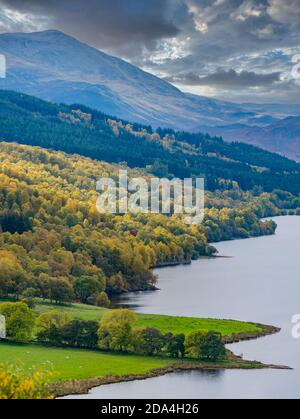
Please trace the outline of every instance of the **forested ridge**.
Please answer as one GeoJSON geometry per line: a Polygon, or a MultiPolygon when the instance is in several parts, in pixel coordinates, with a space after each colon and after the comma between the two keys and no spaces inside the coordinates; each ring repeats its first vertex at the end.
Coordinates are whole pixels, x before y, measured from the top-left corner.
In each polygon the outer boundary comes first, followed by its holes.
{"type": "MultiPolygon", "coordinates": [[[[205,221],[202,225],[187,226],[180,217],[144,214],[119,216],[97,213],[95,183],[101,176],[117,177],[121,166],[95,161],[75,155],[67,155],[61,152],[52,152],[36,147],[5,143],[0,143],[0,223],[1,227],[0,242],[0,292],[2,297],[17,295],[25,297],[38,296],[57,302],[76,300],[93,304],[107,303],[106,296],[130,290],[147,289],[155,286],[155,279],[151,270],[153,266],[165,263],[189,261],[203,255],[210,255],[215,252],[208,242],[275,233],[275,224],[270,221],[262,223],[258,217],[277,215],[286,208],[300,209],[300,199],[289,193],[279,191],[269,194],[258,190],[251,193],[242,191],[237,184],[231,189],[207,193],[205,221]]],[[[149,176],[145,171],[129,170],[129,176],[149,176]]]]}
{"type": "Polygon", "coordinates": [[[125,162],[131,167],[141,167],[158,176],[177,177],[181,178],[188,177],[204,176],[206,180],[206,188],[213,191],[222,187],[231,188],[233,180],[245,191],[258,187],[267,192],[271,192],[275,189],[285,190],[296,194],[300,193],[300,165],[295,162],[252,146],[240,143],[226,143],[220,138],[200,134],[192,134],[165,129],[154,130],[150,127],[144,127],[138,124],[131,124],[108,116],[80,105],[69,106],[53,104],[22,94],[0,90],[0,141],[15,142],[78,154],[95,159],[118,163],[125,162]]]}

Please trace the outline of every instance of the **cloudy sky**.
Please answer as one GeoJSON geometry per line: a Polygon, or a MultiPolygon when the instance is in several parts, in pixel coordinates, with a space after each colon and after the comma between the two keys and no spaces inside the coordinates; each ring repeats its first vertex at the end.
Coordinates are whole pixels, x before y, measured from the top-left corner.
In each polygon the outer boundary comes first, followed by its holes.
{"type": "Polygon", "coordinates": [[[111,54],[121,57],[173,83],[185,91],[236,101],[267,102],[300,102],[300,0],[103,0],[72,0],[64,2],[60,0],[0,0],[0,32],[31,31],[49,29],[59,29],[111,54]]]}

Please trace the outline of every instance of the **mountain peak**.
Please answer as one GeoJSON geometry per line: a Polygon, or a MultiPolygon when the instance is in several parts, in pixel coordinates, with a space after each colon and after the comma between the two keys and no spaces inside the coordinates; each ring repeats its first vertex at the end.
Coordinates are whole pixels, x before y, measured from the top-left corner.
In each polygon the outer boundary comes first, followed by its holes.
{"type": "MultiPolygon", "coordinates": [[[[182,131],[192,131],[207,130],[207,127],[224,126],[235,124],[252,125],[266,125],[273,113],[263,106],[258,108],[235,104],[184,93],[169,83],[121,59],[109,55],[80,41],[75,38],[56,29],[50,29],[41,32],[0,34],[0,53],[7,57],[7,78],[0,80],[0,89],[17,91],[53,102],[70,104],[79,103],[122,119],[147,125],[167,127],[182,131]]],[[[290,111],[284,115],[291,115],[290,111]]]]}
{"type": "Polygon", "coordinates": [[[43,37],[55,37],[59,36],[60,37],[70,38],[72,37],[63,32],[55,29],[50,29],[48,30],[40,31],[28,33],[28,35],[31,35],[31,37],[36,37],[34,38],[43,37]]]}
{"type": "Polygon", "coordinates": [[[66,36],[68,36],[65,33],[59,30],[55,29],[50,29],[42,31],[41,31],[38,33],[53,34],[62,34],[66,36]]]}
{"type": "Polygon", "coordinates": [[[10,33],[0,34],[0,37],[4,37],[16,40],[27,40],[39,42],[40,41],[52,41],[52,40],[56,41],[66,39],[64,40],[74,41],[78,43],[81,43],[77,39],[59,30],[55,29],[50,29],[48,30],[32,32],[12,32],[10,33]]]}

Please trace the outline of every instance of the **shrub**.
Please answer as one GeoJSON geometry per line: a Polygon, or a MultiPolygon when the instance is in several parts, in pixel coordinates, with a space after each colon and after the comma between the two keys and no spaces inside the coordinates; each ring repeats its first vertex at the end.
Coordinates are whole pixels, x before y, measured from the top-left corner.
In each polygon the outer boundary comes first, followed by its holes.
{"type": "Polygon", "coordinates": [[[50,373],[43,373],[39,371],[36,371],[30,374],[23,373],[22,369],[0,365],[0,399],[49,399],[53,398],[50,393],[47,381],[50,377],[50,373]]]}
{"type": "Polygon", "coordinates": [[[96,300],[96,304],[98,307],[102,307],[107,308],[110,306],[110,301],[106,293],[105,292],[101,292],[98,296],[96,300]]]}
{"type": "Polygon", "coordinates": [[[36,302],[34,298],[28,297],[23,297],[21,300],[21,302],[25,303],[30,309],[34,309],[36,305],[36,302]]]}
{"type": "Polygon", "coordinates": [[[40,315],[37,321],[37,338],[40,342],[49,343],[56,345],[61,344],[62,339],[61,330],[63,326],[67,324],[70,320],[67,314],[62,311],[54,310],[47,313],[40,315]]]}
{"type": "Polygon", "coordinates": [[[13,340],[18,341],[28,341],[32,338],[33,332],[35,325],[35,316],[31,309],[25,303],[19,302],[17,303],[4,303],[0,305],[0,314],[5,316],[6,324],[6,330],[7,336],[13,340]]]}

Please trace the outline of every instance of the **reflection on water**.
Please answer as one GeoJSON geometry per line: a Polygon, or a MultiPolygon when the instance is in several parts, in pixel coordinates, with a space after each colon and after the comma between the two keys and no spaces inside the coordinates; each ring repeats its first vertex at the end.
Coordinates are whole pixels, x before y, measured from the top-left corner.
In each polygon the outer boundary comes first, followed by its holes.
{"type": "Polygon", "coordinates": [[[251,371],[193,372],[176,373],[148,380],[104,386],[93,390],[88,397],[97,398],[228,398],[269,398],[300,398],[300,341],[292,338],[292,330],[291,318],[296,313],[300,313],[300,260],[299,256],[300,240],[300,217],[285,217],[276,219],[278,230],[275,236],[246,240],[218,243],[217,247],[221,255],[234,257],[230,258],[203,259],[187,266],[180,266],[158,270],[160,291],[128,294],[120,300],[121,305],[133,307],[137,312],[176,315],[236,319],[276,325],[282,328],[282,333],[258,340],[231,345],[231,349],[249,359],[255,359],[268,363],[289,365],[295,369],[290,371],[267,370],[251,371]]]}

